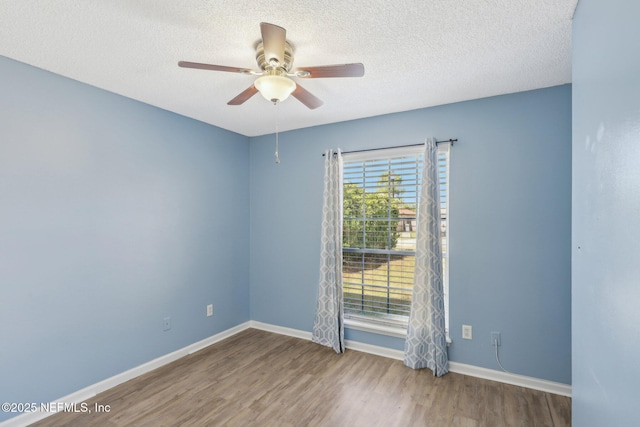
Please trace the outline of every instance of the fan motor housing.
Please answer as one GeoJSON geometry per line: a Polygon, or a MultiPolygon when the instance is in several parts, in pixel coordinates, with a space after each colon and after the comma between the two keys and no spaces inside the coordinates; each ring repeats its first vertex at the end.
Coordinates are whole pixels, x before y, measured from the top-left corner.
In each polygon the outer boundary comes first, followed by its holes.
{"type": "Polygon", "coordinates": [[[289,72],[292,66],[293,62],[293,49],[291,45],[288,41],[285,41],[284,58],[284,63],[280,63],[275,66],[267,61],[265,57],[264,50],[264,46],[261,40],[256,47],[256,61],[261,70],[266,71],[276,69],[280,69],[287,73],[289,72]]]}

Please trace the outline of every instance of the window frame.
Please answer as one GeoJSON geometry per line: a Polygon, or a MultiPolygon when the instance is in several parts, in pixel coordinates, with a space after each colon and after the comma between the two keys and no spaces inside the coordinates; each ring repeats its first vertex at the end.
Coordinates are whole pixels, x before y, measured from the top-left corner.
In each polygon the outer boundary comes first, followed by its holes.
{"type": "MultiPolygon", "coordinates": [[[[406,337],[407,331],[407,322],[377,321],[364,315],[344,315],[344,326],[351,329],[402,338],[406,337]]],[[[449,335],[449,270],[450,264],[449,260],[450,216],[449,204],[450,194],[449,176],[450,172],[450,143],[440,143],[437,151],[446,153],[446,191],[445,195],[446,211],[446,226],[445,241],[446,249],[443,253],[444,264],[443,269],[443,281],[445,296],[445,318],[447,333],[447,341],[450,342],[449,335]]],[[[386,160],[395,157],[420,155],[424,154],[424,144],[407,146],[349,152],[343,154],[343,164],[379,159],[386,160]]],[[[344,169],[341,173],[342,186],[344,189],[344,169]]],[[[341,216],[341,221],[344,221],[344,212],[341,216]]]]}

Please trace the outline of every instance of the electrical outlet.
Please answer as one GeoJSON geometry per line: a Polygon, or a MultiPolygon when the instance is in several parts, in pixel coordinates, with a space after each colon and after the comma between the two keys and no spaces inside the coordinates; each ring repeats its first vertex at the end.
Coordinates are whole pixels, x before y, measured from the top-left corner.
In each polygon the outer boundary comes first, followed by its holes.
{"type": "Polygon", "coordinates": [[[213,316],[213,306],[212,304],[208,304],[206,308],[206,313],[207,317],[209,317],[213,316]]]}
{"type": "Polygon", "coordinates": [[[500,332],[491,332],[491,342],[492,346],[500,346],[501,344],[500,336],[500,332]]]}
{"type": "Polygon", "coordinates": [[[462,338],[464,339],[471,340],[472,338],[472,326],[468,325],[462,325],[462,338]]]}
{"type": "Polygon", "coordinates": [[[171,317],[165,317],[163,320],[163,331],[167,331],[171,329],[171,317]]]}

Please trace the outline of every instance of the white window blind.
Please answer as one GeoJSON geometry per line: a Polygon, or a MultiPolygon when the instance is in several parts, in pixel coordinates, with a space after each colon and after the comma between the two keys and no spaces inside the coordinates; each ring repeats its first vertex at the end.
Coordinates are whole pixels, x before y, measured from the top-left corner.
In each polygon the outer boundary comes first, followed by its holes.
{"type": "MultiPolygon", "coordinates": [[[[416,211],[422,178],[422,155],[425,147],[419,146],[345,154],[343,174],[343,277],[344,311],[346,318],[405,327],[408,320],[414,279],[416,232],[416,211]]],[[[439,164],[445,292],[445,302],[448,306],[447,239],[448,175],[448,144],[439,149],[439,164]]]]}

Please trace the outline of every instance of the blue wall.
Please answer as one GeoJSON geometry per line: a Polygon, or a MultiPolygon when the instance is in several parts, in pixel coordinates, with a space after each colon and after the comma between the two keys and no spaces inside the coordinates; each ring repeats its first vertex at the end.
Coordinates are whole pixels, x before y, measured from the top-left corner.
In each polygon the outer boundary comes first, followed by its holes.
{"type": "Polygon", "coordinates": [[[640,246],[640,58],[638,54],[640,3],[636,0],[613,0],[605,2],[581,0],[574,18],[573,35],[573,155],[572,263],[573,353],[573,424],[577,426],[640,426],[640,414],[637,409],[640,379],[640,246]]]}
{"type": "MultiPolygon", "coordinates": [[[[322,152],[329,147],[351,150],[420,143],[429,135],[440,139],[459,138],[451,154],[450,280],[451,360],[498,370],[490,340],[490,331],[502,332],[501,360],[506,368],[515,373],[571,384],[570,266],[571,174],[571,85],[551,88],[287,132],[280,134],[280,165],[274,164],[275,139],[273,135],[251,138],[250,148],[251,234],[251,319],[307,331],[312,331],[318,281],[323,170],[322,152]],[[473,325],[474,339],[469,341],[461,339],[461,324],[473,325]]],[[[347,330],[346,338],[398,349],[403,349],[404,340],[347,330]]]]}
{"type": "MultiPolygon", "coordinates": [[[[249,320],[249,196],[249,138],[198,122],[0,57],[0,402],[48,402],[249,320]],[[173,329],[164,333],[162,321],[165,316],[172,317],[173,329]],[[214,303],[214,317],[206,318],[206,303],[214,303]]],[[[0,412],[0,421],[10,416],[0,412]]]]}

